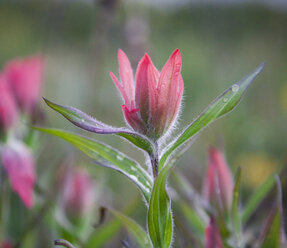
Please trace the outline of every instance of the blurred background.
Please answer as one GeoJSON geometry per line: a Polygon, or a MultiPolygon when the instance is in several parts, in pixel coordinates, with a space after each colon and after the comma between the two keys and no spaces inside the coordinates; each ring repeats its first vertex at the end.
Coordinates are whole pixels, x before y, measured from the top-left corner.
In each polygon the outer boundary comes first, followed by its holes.
{"type": "MultiPolygon", "coordinates": [[[[233,113],[218,121],[203,132],[191,148],[179,162],[176,172],[184,173],[191,184],[200,189],[207,164],[206,158],[209,145],[220,147],[225,151],[228,163],[234,172],[239,165],[243,173],[244,191],[247,195],[265,180],[271,173],[284,171],[287,163],[287,1],[273,0],[258,1],[250,0],[211,0],[207,1],[193,0],[137,0],[55,1],[2,1],[0,3],[0,67],[13,58],[39,53],[44,55],[46,63],[43,96],[55,102],[76,107],[104,122],[116,126],[125,126],[121,110],[122,101],[109,75],[110,70],[118,76],[117,52],[118,48],[124,50],[130,59],[135,70],[138,60],[147,52],[151,57],[156,67],[160,70],[172,52],[178,47],[181,51],[183,63],[182,73],[185,87],[181,119],[175,134],[194,119],[216,96],[264,62],[266,66],[247,92],[242,101],[233,113]]],[[[72,158],[78,164],[86,168],[95,181],[98,195],[95,206],[105,204],[117,209],[122,210],[140,196],[138,190],[123,176],[108,169],[96,166],[69,145],[55,138],[42,135],[43,145],[39,150],[37,165],[38,186],[49,190],[50,179],[57,173],[59,164],[67,158],[72,158]]],[[[114,136],[104,136],[84,133],[88,136],[107,143],[143,162],[145,157],[129,144],[114,136]]],[[[40,100],[41,107],[46,117],[46,126],[79,131],[40,100]]],[[[134,214],[136,219],[144,225],[145,219],[145,205],[140,203],[134,214]]],[[[58,235],[47,231],[42,239],[49,242],[58,235]]]]}

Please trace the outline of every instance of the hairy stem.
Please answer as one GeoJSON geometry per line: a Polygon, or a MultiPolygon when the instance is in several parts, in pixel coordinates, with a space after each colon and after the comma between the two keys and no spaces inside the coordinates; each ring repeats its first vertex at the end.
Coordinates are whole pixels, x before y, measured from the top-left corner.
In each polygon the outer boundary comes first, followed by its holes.
{"type": "Polygon", "coordinates": [[[151,157],[151,162],[153,174],[154,179],[156,179],[158,175],[158,169],[159,159],[158,144],[159,143],[155,142],[155,152],[151,157]]]}

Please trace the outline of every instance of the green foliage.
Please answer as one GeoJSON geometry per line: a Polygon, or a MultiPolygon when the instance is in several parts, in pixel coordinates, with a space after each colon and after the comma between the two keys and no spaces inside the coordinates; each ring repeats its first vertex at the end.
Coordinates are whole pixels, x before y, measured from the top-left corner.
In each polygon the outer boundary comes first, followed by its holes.
{"type": "Polygon", "coordinates": [[[242,233],[241,226],[241,215],[239,207],[240,205],[240,195],[241,177],[241,170],[242,169],[238,168],[237,173],[235,179],[235,185],[233,191],[232,209],[231,212],[233,227],[236,236],[238,247],[241,247],[241,235],[242,237],[241,231],[242,233]]]}
{"type": "Polygon", "coordinates": [[[242,214],[242,223],[245,223],[252,214],[256,209],[261,202],[266,196],[268,194],[275,184],[276,181],[273,175],[270,178],[261,185],[251,197],[245,207],[242,214]]]}
{"type": "Polygon", "coordinates": [[[138,186],[142,192],[146,201],[148,201],[150,196],[152,184],[151,179],[146,171],[137,163],[115,149],[94,140],[75,134],[66,131],[54,129],[38,128],[34,128],[40,131],[56,136],[65,140],[75,146],[90,158],[97,163],[103,166],[109,167],[120,172],[126,176],[138,186]]]}
{"type": "Polygon", "coordinates": [[[96,133],[103,134],[115,134],[124,138],[141,149],[145,151],[149,154],[153,154],[155,149],[153,143],[146,137],[140,134],[126,128],[115,128],[107,125],[91,117],[85,113],[73,107],[56,104],[44,98],[47,105],[62,115],[68,120],[75,125],[85,130],[96,133]]]}
{"type": "Polygon", "coordinates": [[[237,83],[233,85],[226,90],[211,103],[183,132],[175,141],[173,141],[161,158],[159,165],[159,170],[163,167],[171,154],[181,147],[185,143],[190,141],[194,136],[200,132],[211,123],[229,112],[234,109],[241,99],[243,95],[256,76],[260,73],[264,66],[264,64],[262,64],[251,73],[245,77],[237,83]]]}
{"type": "Polygon", "coordinates": [[[169,170],[169,166],[166,166],[160,173],[156,180],[154,184],[150,201],[149,205],[148,216],[148,228],[150,237],[154,246],[160,248],[165,248],[170,247],[172,239],[173,228],[171,208],[171,204],[170,199],[166,191],[166,182],[168,175],[169,170]]]}
{"type": "Polygon", "coordinates": [[[286,241],[281,236],[286,234],[284,234],[284,232],[283,228],[282,205],[282,192],[280,180],[278,176],[275,177],[275,178],[277,185],[277,193],[274,205],[272,210],[265,224],[265,226],[262,233],[262,237],[263,241],[261,247],[262,248],[270,248],[268,247],[276,248],[280,248],[282,243],[286,241]]]}
{"type": "Polygon", "coordinates": [[[137,224],[137,223],[126,216],[114,210],[110,209],[108,209],[125,227],[129,232],[135,239],[140,247],[141,248],[148,248],[152,247],[148,234],[144,231],[142,227],[137,224]]]}

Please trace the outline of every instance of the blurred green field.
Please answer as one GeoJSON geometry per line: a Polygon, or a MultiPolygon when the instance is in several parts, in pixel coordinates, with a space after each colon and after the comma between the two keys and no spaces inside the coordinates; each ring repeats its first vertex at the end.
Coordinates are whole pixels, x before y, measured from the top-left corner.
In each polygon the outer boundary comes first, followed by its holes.
{"type": "MultiPolygon", "coordinates": [[[[122,101],[109,75],[110,70],[117,74],[118,67],[116,54],[119,47],[123,49],[131,59],[135,70],[137,61],[147,52],[159,70],[175,48],[179,48],[182,54],[183,66],[182,72],[185,86],[182,113],[178,127],[174,134],[194,119],[217,95],[265,61],[266,65],[263,71],[252,85],[236,110],[227,117],[220,120],[203,132],[190,150],[180,161],[177,170],[183,172],[193,185],[200,188],[206,166],[206,153],[209,145],[224,147],[228,162],[234,171],[238,166],[242,167],[244,186],[246,191],[259,185],[273,172],[285,171],[287,160],[287,12],[282,12],[255,5],[225,6],[207,5],[189,6],[173,9],[154,9],[145,5],[125,3],[118,1],[102,1],[93,3],[56,1],[34,2],[0,1],[0,66],[15,57],[38,53],[44,54],[46,61],[45,86],[43,96],[58,103],[77,107],[104,122],[116,126],[125,126],[121,110],[122,101]]],[[[88,160],[69,145],[55,138],[42,135],[46,145],[40,151],[37,167],[41,186],[47,187],[52,173],[57,170],[57,163],[67,156],[73,156],[78,163],[86,166],[94,177],[99,186],[100,195],[97,204],[109,204],[118,209],[122,209],[140,194],[136,188],[122,176],[108,169],[92,165],[88,160]]],[[[103,136],[86,133],[86,135],[108,143],[133,157],[144,161],[144,156],[132,146],[113,136],[103,136]]],[[[42,101],[41,106],[46,115],[46,126],[76,130],[72,125],[46,106],[42,101]]],[[[142,224],[145,220],[143,205],[134,214],[142,224]]]]}

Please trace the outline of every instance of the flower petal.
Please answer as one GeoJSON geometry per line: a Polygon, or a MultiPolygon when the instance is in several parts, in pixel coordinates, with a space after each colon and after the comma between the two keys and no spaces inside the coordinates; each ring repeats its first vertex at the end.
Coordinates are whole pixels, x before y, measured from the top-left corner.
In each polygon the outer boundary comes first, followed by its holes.
{"type": "Polygon", "coordinates": [[[139,116],[139,109],[134,109],[130,111],[127,107],[126,105],[122,105],[122,110],[124,114],[126,122],[135,130],[141,133],[145,133],[145,125],[139,116]]]}
{"type": "Polygon", "coordinates": [[[181,101],[183,93],[184,86],[182,76],[180,75],[178,79],[178,81],[176,85],[177,86],[176,90],[175,88],[176,94],[174,94],[175,99],[170,100],[170,104],[169,109],[168,116],[166,124],[166,128],[168,128],[169,125],[172,125],[173,121],[177,119],[177,115],[178,115],[180,109],[181,101]]]}
{"type": "Polygon", "coordinates": [[[3,127],[4,131],[5,131],[9,128],[15,123],[18,116],[16,103],[12,93],[9,87],[6,79],[4,75],[0,73],[0,132],[3,127]]]}
{"type": "Polygon", "coordinates": [[[206,246],[204,247],[209,248],[224,248],[219,231],[216,225],[215,221],[213,217],[211,217],[210,222],[208,226],[205,231],[206,246]]]}
{"type": "Polygon", "coordinates": [[[9,144],[3,148],[2,154],[2,159],[3,165],[8,175],[12,188],[19,196],[25,205],[25,206],[29,208],[33,206],[34,202],[33,197],[33,188],[35,180],[34,161],[27,147],[23,144],[19,142],[13,141],[15,142],[9,144]]]}
{"type": "Polygon", "coordinates": [[[148,121],[150,113],[150,99],[155,97],[156,96],[151,96],[151,91],[150,93],[149,88],[155,88],[158,80],[159,74],[158,70],[156,69],[147,53],[145,54],[138,64],[136,75],[136,94],[135,98],[136,106],[140,109],[140,113],[143,120],[146,122],[148,121]]]}
{"type": "Polygon", "coordinates": [[[133,74],[132,68],[128,58],[124,52],[120,49],[118,51],[118,55],[119,71],[122,84],[123,87],[126,95],[129,100],[130,101],[126,102],[125,103],[129,109],[133,108],[135,106],[132,106],[132,101],[134,101],[135,97],[134,83],[133,74]]]}
{"type": "Polygon", "coordinates": [[[212,202],[216,204],[219,200],[225,209],[231,208],[233,194],[234,182],[232,174],[226,162],[222,152],[221,152],[216,149],[211,147],[209,150],[209,162],[207,174],[204,187],[204,194],[207,200],[212,203],[212,202]]]}
{"type": "Polygon", "coordinates": [[[160,74],[159,80],[157,88],[157,93],[158,95],[156,104],[154,108],[151,120],[151,125],[156,127],[158,132],[162,133],[166,130],[170,123],[167,123],[167,120],[170,114],[175,112],[174,108],[178,99],[178,85],[182,63],[181,58],[180,52],[177,48],[170,57],[164,66],[160,74]]]}
{"type": "Polygon", "coordinates": [[[10,62],[5,66],[4,71],[17,99],[18,102],[23,110],[30,112],[33,108],[35,104],[38,100],[40,96],[43,81],[44,65],[44,60],[41,55],[37,55],[23,59],[17,59],[10,62]]]}
{"type": "Polygon", "coordinates": [[[129,102],[130,102],[128,97],[127,96],[124,88],[119,81],[115,75],[111,72],[110,71],[110,75],[116,86],[119,91],[120,92],[125,104],[125,105],[129,106],[129,102]]]}

